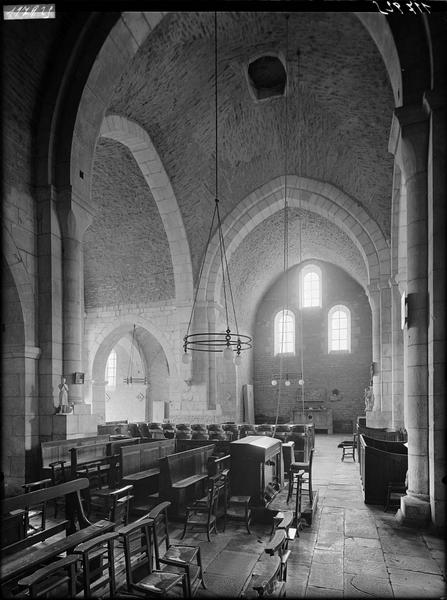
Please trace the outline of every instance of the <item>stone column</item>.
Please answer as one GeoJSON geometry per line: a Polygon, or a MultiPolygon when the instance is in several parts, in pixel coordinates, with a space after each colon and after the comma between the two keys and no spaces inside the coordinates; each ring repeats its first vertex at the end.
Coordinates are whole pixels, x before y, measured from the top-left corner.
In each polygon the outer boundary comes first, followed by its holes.
{"type": "Polygon", "coordinates": [[[404,332],[404,343],[406,347],[407,367],[404,403],[405,411],[405,424],[408,434],[408,484],[407,495],[402,498],[401,507],[397,515],[399,521],[409,524],[424,524],[430,519],[429,486],[428,429],[428,304],[427,283],[428,249],[427,222],[427,168],[428,124],[426,112],[419,106],[408,106],[395,109],[393,123],[394,153],[402,171],[402,183],[405,189],[407,201],[407,278],[408,324],[404,332]]]}
{"type": "Polygon", "coordinates": [[[403,335],[401,325],[401,294],[396,279],[392,278],[390,283],[392,294],[392,310],[391,321],[392,343],[392,429],[396,430],[405,428],[404,419],[404,378],[403,335]]]}
{"type": "Polygon", "coordinates": [[[445,528],[446,510],[446,487],[444,478],[446,474],[446,447],[445,443],[446,421],[446,404],[445,400],[446,388],[446,293],[446,234],[445,230],[447,185],[446,178],[446,96],[435,92],[430,92],[425,95],[425,103],[430,112],[430,143],[428,161],[428,217],[429,263],[428,281],[430,317],[428,331],[429,402],[429,463],[430,499],[432,520],[436,527],[445,528]]]}
{"type": "Polygon", "coordinates": [[[383,278],[380,282],[380,374],[381,406],[380,404],[382,427],[391,428],[392,424],[392,298],[390,282],[388,278],[383,278]]]}
{"type": "Polygon", "coordinates": [[[380,370],[380,291],[378,281],[372,281],[368,287],[368,296],[371,308],[372,316],[372,360],[376,367],[371,377],[373,390],[374,402],[372,410],[367,410],[366,415],[366,423],[368,427],[381,427],[381,401],[380,370]]]}
{"type": "Polygon", "coordinates": [[[82,372],[82,354],[84,311],[83,286],[83,264],[82,243],[83,235],[91,222],[92,216],[86,205],[79,198],[75,198],[71,190],[64,190],[58,197],[58,211],[61,225],[63,254],[62,261],[63,287],[63,374],[67,379],[67,383],[69,387],[69,402],[75,404],[84,404],[83,393],[83,385],[74,382],[74,372],[82,372]]]}
{"type": "Polygon", "coordinates": [[[44,439],[51,439],[52,416],[58,403],[58,385],[61,379],[62,369],[62,257],[61,234],[56,212],[57,198],[55,190],[52,186],[43,186],[37,189],[37,244],[39,277],[38,294],[38,339],[42,351],[38,366],[39,380],[39,400],[40,432],[44,439]]]}

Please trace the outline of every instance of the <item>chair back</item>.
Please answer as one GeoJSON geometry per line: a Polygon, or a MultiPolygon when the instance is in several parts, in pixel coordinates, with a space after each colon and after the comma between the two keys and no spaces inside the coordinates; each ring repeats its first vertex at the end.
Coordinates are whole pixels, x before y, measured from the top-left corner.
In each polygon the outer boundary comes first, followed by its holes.
{"type": "Polygon", "coordinates": [[[198,430],[193,430],[191,437],[192,440],[208,440],[211,438],[210,437],[206,431],[198,430]]]}
{"type": "Polygon", "coordinates": [[[309,462],[308,460],[309,466],[309,471],[313,470],[312,469],[312,465],[314,452],[314,448],[313,447],[310,451],[309,458],[309,462]]]}
{"type": "Polygon", "coordinates": [[[127,589],[130,593],[133,587],[137,582],[135,579],[135,574],[141,575],[142,570],[146,576],[152,572],[153,559],[152,555],[150,529],[152,525],[152,519],[145,517],[119,529],[118,534],[123,543],[126,572],[127,589]]]}
{"type": "Polygon", "coordinates": [[[146,438],[150,438],[152,437],[147,424],[144,422],[138,422],[137,425],[139,429],[141,436],[142,437],[146,438]]]}
{"type": "Polygon", "coordinates": [[[166,551],[170,548],[169,529],[169,524],[167,510],[171,503],[168,501],[164,501],[155,506],[148,514],[147,517],[151,519],[150,534],[152,538],[156,563],[158,565],[160,553],[160,547],[164,542],[166,551]]]}
{"type": "Polygon", "coordinates": [[[137,424],[135,423],[129,423],[128,426],[128,431],[131,437],[141,437],[141,433],[139,428],[137,424]]]}
{"type": "Polygon", "coordinates": [[[128,521],[130,503],[133,498],[133,485],[128,485],[110,492],[110,502],[108,519],[118,525],[122,524],[127,525],[128,521]]]}
{"type": "Polygon", "coordinates": [[[51,471],[51,477],[52,485],[57,485],[61,483],[66,483],[67,479],[65,467],[65,460],[59,460],[53,462],[49,464],[51,471]]]}

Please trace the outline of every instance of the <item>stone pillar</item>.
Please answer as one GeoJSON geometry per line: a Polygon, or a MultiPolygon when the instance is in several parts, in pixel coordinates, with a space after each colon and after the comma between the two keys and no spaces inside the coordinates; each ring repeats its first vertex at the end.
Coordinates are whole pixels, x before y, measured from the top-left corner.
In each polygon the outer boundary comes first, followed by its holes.
{"type": "Polygon", "coordinates": [[[381,279],[380,286],[380,375],[381,403],[380,407],[381,413],[382,427],[386,427],[391,428],[392,424],[392,297],[389,279],[381,279]]]}
{"type": "Polygon", "coordinates": [[[367,410],[366,415],[366,423],[368,427],[381,427],[381,397],[380,374],[380,291],[378,281],[372,281],[368,287],[368,296],[371,308],[372,318],[372,360],[375,366],[374,372],[371,373],[371,378],[373,391],[374,403],[371,410],[367,410]]]}
{"type": "Polygon", "coordinates": [[[446,379],[446,310],[446,234],[445,230],[447,186],[446,177],[446,95],[430,92],[425,95],[425,103],[430,112],[430,141],[428,161],[428,217],[429,263],[428,281],[430,318],[428,326],[429,406],[429,488],[432,520],[436,527],[445,530],[446,506],[446,487],[444,478],[446,474],[446,447],[445,443],[446,425],[446,408],[445,397],[447,384],[446,379]]]}
{"type": "Polygon", "coordinates": [[[83,286],[83,265],[82,242],[84,233],[91,222],[92,216],[80,199],[74,197],[70,188],[60,194],[58,199],[59,215],[62,232],[63,255],[62,262],[63,286],[63,373],[66,378],[69,389],[69,402],[75,404],[85,404],[83,396],[83,385],[74,382],[74,373],[83,371],[82,354],[84,311],[83,286]]]}
{"type": "Polygon", "coordinates": [[[401,325],[401,294],[395,278],[391,278],[390,282],[392,297],[391,332],[392,332],[392,429],[396,430],[405,428],[404,419],[404,378],[403,335],[401,325]]]}
{"type": "Polygon", "coordinates": [[[38,339],[42,351],[38,366],[40,431],[42,439],[51,439],[52,416],[58,403],[58,387],[63,373],[62,368],[62,257],[61,234],[56,212],[56,194],[54,188],[50,186],[43,186],[36,191],[37,205],[37,246],[39,279],[38,292],[38,339]]]}
{"type": "Polygon", "coordinates": [[[407,106],[395,109],[393,124],[394,142],[394,153],[400,165],[407,201],[407,278],[408,324],[404,332],[404,342],[406,346],[407,368],[406,378],[407,384],[404,397],[405,417],[405,424],[408,434],[408,484],[407,495],[402,498],[401,507],[397,515],[398,520],[405,523],[422,525],[430,519],[429,486],[428,427],[428,301],[427,275],[428,257],[427,216],[427,168],[428,124],[426,112],[419,106],[407,106]]]}

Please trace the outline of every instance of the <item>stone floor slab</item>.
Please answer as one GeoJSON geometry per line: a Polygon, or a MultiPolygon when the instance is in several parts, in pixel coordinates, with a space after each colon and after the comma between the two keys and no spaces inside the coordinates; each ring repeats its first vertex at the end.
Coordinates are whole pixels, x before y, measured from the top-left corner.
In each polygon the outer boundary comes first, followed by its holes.
{"type": "Polygon", "coordinates": [[[388,568],[392,585],[409,585],[423,589],[432,590],[436,593],[436,590],[442,590],[446,591],[445,582],[444,578],[439,575],[430,574],[406,570],[402,569],[388,568]]]}
{"type": "Polygon", "coordinates": [[[314,587],[320,587],[328,589],[343,590],[344,581],[343,580],[343,573],[341,570],[337,570],[330,568],[323,564],[313,563],[311,567],[308,583],[309,586],[314,587]]]}
{"type": "Polygon", "coordinates": [[[350,574],[345,574],[345,582],[344,589],[345,597],[369,597],[392,598],[393,596],[392,588],[390,582],[386,579],[374,577],[363,573],[354,575],[350,574]]]}
{"type": "Polygon", "coordinates": [[[435,588],[425,589],[427,588],[422,588],[411,585],[397,585],[393,584],[392,587],[395,598],[416,598],[420,599],[425,598],[445,598],[447,591],[444,586],[443,591],[439,590],[436,592],[435,588]]]}
{"type": "Polygon", "coordinates": [[[313,564],[320,563],[330,565],[330,569],[335,569],[342,570],[343,566],[343,551],[336,552],[329,550],[322,549],[316,548],[313,554],[313,564]]]}
{"type": "Polygon", "coordinates": [[[306,595],[305,593],[306,598],[335,598],[339,597],[342,598],[344,597],[343,590],[322,588],[314,586],[308,586],[306,590],[306,595]]]}
{"type": "Polygon", "coordinates": [[[353,560],[345,558],[343,568],[344,573],[351,574],[357,574],[362,573],[374,578],[389,579],[389,575],[384,560],[380,562],[376,562],[369,560],[353,560]]]}
{"type": "Polygon", "coordinates": [[[425,558],[402,555],[397,556],[385,553],[384,555],[385,561],[389,569],[402,569],[416,572],[429,573],[441,575],[441,571],[436,561],[430,558],[425,558]]]}

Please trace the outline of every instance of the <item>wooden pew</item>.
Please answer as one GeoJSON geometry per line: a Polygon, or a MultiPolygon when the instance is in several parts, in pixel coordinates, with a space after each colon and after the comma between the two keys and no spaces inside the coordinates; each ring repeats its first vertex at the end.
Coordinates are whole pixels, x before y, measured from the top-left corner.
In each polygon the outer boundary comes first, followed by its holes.
{"type": "Polygon", "coordinates": [[[105,441],[87,445],[75,446],[70,449],[70,465],[72,478],[77,477],[82,470],[87,467],[96,467],[99,475],[107,476],[107,483],[110,487],[114,487],[119,484],[120,478],[117,472],[119,468],[119,449],[124,446],[139,444],[140,438],[128,438],[117,440],[105,441]]]}
{"type": "Polygon", "coordinates": [[[226,440],[203,440],[181,439],[175,439],[176,447],[176,453],[181,452],[189,450],[194,448],[198,448],[213,444],[215,447],[215,455],[226,455],[230,454],[230,446],[231,442],[226,440]]]}
{"type": "Polygon", "coordinates": [[[182,515],[188,501],[203,494],[203,484],[208,478],[208,460],[214,450],[214,444],[212,444],[169,455],[160,459],[159,495],[161,501],[170,501],[173,515],[182,515]]]}
{"type": "Polygon", "coordinates": [[[359,457],[360,473],[363,489],[364,500],[365,504],[376,504],[385,505],[388,483],[393,482],[404,484],[408,465],[408,452],[407,448],[403,442],[398,442],[379,440],[362,435],[359,436],[358,453],[359,457]]]}
{"type": "Polygon", "coordinates": [[[86,518],[83,508],[80,495],[81,491],[87,489],[89,485],[88,479],[81,478],[61,484],[4,499],[1,504],[3,518],[12,513],[19,511],[26,511],[29,507],[52,501],[57,498],[65,497],[66,516],[64,520],[1,549],[1,559],[0,582],[3,592],[5,584],[11,584],[26,573],[31,573],[41,565],[56,558],[60,554],[71,550],[78,544],[113,529],[114,523],[105,519],[93,524],[86,518]],[[40,544],[45,540],[50,541],[57,533],[59,537],[50,543],[40,544]],[[65,535],[61,537],[62,531],[65,535]]]}
{"type": "Polygon", "coordinates": [[[54,440],[41,443],[41,457],[42,477],[49,477],[51,473],[50,463],[63,460],[68,468],[70,467],[70,449],[74,447],[89,445],[96,443],[108,442],[111,436],[107,435],[97,435],[99,436],[94,436],[75,438],[64,440],[54,440]]]}
{"type": "Polygon", "coordinates": [[[175,443],[174,439],[164,439],[162,440],[154,440],[136,445],[130,445],[120,448],[119,463],[120,476],[122,484],[132,484],[134,487],[134,492],[137,503],[142,500],[147,496],[158,490],[158,478],[160,473],[159,460],[164,457],[174,452],[175,447],[175,443]]]}

